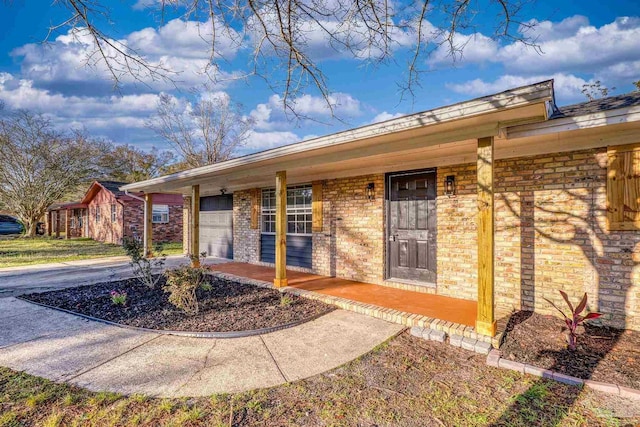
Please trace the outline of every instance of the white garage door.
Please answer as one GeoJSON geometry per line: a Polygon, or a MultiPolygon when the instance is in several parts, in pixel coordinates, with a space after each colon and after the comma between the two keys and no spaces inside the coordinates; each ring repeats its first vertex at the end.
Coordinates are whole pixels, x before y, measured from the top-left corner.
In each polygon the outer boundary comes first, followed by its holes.
{"type": "Polygon", "coordinates": [[[208,256],[233,259],[233,221],[232,200],[228,194],[224,196],[219,196],[205,197],[201,198],[200,227],[200,252],[206,252],[208,256]]]}

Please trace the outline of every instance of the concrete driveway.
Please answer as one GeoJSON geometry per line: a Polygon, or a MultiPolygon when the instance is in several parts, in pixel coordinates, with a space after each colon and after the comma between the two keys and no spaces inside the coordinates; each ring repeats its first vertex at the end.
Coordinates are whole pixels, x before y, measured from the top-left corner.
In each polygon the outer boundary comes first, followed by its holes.
{"type": "MultiPolygon", "coordinates": [[[[76,261],[20,267],[0,268],[0,298],[5,297],[18,296],[24,294],[87,285],[101,282],[119,280],[133,277],[127,256],[76,261]]],[[[164,268],[170,268],[189,263],[188,259],[184,255],[168,256],[164,268]]],[[[207,258],[205,264],[215,264],[228,261],[217,258],[207,258]]]]}
{"type": "Polygon", "coordinates": [[[0,365],[60,382],[66,382],[97,391],[111,391],[125,394],[140,393],[151,396],[166,397],[206,396],[216,393],[231,393],[273,386],[309,377],[337,367],[358,357],[402,330],[402,326],[348,311],[337,310],[315,320],[296,327],[258,336],[227,339],[190,338],[142,332],[94,322],[9,297],[0,299],[0,365]]]}

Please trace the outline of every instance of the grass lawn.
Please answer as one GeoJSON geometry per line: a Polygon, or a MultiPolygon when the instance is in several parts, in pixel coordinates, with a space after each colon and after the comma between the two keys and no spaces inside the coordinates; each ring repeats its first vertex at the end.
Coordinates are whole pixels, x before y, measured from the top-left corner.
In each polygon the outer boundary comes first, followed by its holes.
{"type": "MultiPolygon", "coordinates": [[[[102,243],[86,238],[80,238],[67,240],[44,237],[28,238],[12,237],[0,239],[0,268],[18,266],[70,261],[94,258],[98,258],[125,255],[123,248],[118,245],[102,243]]],[[[182,242],[168,243],[164,245],[164,252],[169,255],[182,253],[182,242]]]]}
{"type": "Polygon", "coordinates": [[[309,379],[277,387],[238,394],[185,399],[156,399],[138,395],[126,396],[110,393],[96,393],[0,368],[0,426],[61,426],[71,425],[94,426],[198,426],[523,426],[636,426],[640,420],[640,403],[575,387],[486,366],[483,357],[447,345],[422,341],[404,333],[359,359],[344,366],[309,379]]]}

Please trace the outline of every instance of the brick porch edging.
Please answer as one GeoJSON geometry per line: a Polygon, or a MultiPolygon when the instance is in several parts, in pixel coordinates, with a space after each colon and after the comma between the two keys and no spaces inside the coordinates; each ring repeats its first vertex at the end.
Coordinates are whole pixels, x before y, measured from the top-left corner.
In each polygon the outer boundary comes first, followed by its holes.
{"type": "MultiPolygon", "coordinates": [[[[497,347],[501,339],[502,333],[493,338],[476,333],[473,327],[468,326],[393,309],[387,308],[334,296],[327,295],[292,287],[279,288],[280,291],[334,305],[340,308],[409,327],[416,326],[444,332],[450,336],[459,336],[489,343],[497,347]]],[[[211,270],[210,274],[224,279],[257,286],[274,289],[273,283],[211,270]]]]}
{"type": "Polygon", "coordinates": [[[487,357],[486,364],[489,366],[516,371],[524,374],[528,374],[557,381],[566,384],[577,386],[585,386],[595,390],[631,399],[640,400],[640,390],[614,384],[582,379],[531,365],[502,358],[502,354],[500,350],[492,349],[487,357]]]}

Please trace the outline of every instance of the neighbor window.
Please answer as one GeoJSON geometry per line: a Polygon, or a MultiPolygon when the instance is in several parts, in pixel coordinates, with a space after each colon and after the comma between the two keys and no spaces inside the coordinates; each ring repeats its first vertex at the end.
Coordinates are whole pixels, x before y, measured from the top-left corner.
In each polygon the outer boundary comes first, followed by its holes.
{"type": "MultiPolygon", "coordinates": [[[[304,186],[295,186],[287,188],[287,234],[312,234],[312,190],[311,186],[306,185],[304,186]]],[[[266,189],[262,191],[262,233],[275,233],[275,218],[276,206],[275,189],[266,189]]]]}
{"type": "Polygon", "coordinates": [[[95,220],[96,222],[100,222],[100,208],[98,205],[95,209],[95,220]]]}
{"type": "Polygon", "coordinates": [[[117,216],[117,207],[115,204],[111,204],[111,222],[116,222],[117,216]]]}
{"type": "Polygon", "coordinates": [[[75,217],[71,216],[70,221],[70,228],[75,228],[75,217]]]}
{"type": "Polygon", "coordinates": [[[152,212],[152,223],[169,223],[169,205],[153,205],[152,212]]]}

